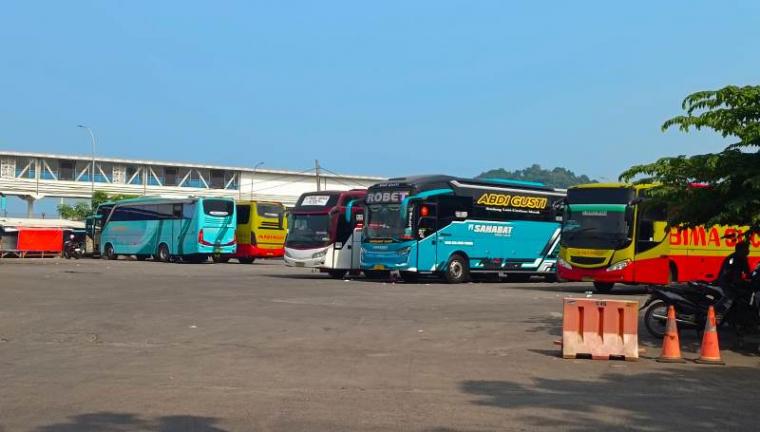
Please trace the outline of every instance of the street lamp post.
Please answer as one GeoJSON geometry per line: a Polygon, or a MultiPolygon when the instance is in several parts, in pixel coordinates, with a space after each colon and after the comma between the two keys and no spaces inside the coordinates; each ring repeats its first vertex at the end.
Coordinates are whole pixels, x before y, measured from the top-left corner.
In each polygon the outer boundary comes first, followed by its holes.
{"type": "Polygon", "coordinates": [[[77,127],[86,129],[89,133],[91,138],[91,194],[91,202],[93,198],[95,190],[95,148],[96,142],[94,134],[92,130],[87,126],[81,124],[77,127]]]}
{"type": "Polygon", "coordinates": [[[252,201],[253,199],[253,180],[255,176],[256,172],[257,169],[265,163],[263,162],[259,162],[254,166],[253,171],[250,182],[250,193],[249,200],[252,201]]]}

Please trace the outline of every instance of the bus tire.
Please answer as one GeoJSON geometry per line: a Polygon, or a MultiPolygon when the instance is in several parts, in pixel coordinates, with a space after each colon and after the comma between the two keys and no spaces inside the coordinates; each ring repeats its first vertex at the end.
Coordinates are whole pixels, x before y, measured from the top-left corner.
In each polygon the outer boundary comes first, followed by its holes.
{"type": "Polygon", "coordinates": [[[610,292],[612,289],[614,285],[614,283],[606,282],[595,282],[593,283],[594,287],[594,291],[597,293],[605,294],[610,292]]]}
{"type": "Polygon", "coordinates": [[[165,243],[161,243],[158,248],[157,254],[156,257],[158,261],[162,262],[167,263],[171,261],[171,257],[170,252],[168,247],[165,243]]]}
{"type": "Polygon", "coordinates": [[[243,258],[238,258],[238,262],[242,264],[252,264],[255,260],[255,258],[253,257],[247,257],[243,258]]]}
{"type": "Polygon", "coordinates": [[[104,258],[108,260],[115,260],[117,259],[117,255],[115,253],[113,246],[109,243],[108,242],[105,246],[104,251],[104,258]]]}
{"type": "Polygon", "coordinates": [[[469,267],[468,260],[461,255],[457,254],[451,257],[447,265],[444,273],[444,277],[448,283],[455,284],[467,282],[469,279],[469,267]]]}
{"type": "Polygon", "coordinates": [[[329,270],[328,273],[331,278],[336,279],[341,279],[346,275],[346,271],[344,270],[329,270]]]}

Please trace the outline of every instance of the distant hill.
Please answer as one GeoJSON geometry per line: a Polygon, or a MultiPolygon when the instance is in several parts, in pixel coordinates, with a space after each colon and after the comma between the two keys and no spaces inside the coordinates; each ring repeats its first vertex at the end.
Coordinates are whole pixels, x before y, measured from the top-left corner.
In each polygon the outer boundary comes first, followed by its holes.
{"type": "Polygon", "coordinates": [[[480,174],[475,178],[495,178],[510,179],[540,182],[550,187],[565,188],[579,184],[586,183],[593,183],[598,182],[585,175],[577,175],[573,172],[565,168],[557,167],[550,170],[544,169],[539,164],[534,164],[527,168],[513,171],[509,171],[502,168],[489,170],[480,174]]]}

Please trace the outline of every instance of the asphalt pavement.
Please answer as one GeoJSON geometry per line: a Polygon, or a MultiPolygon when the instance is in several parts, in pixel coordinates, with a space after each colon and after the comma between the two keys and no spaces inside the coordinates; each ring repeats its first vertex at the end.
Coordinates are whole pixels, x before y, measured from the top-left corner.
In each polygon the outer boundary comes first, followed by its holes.
{"type": "MultiPolygon", "coordinates": [[[[278,261],[237,264],[168,264],[132,261],[8,259],[0,261],[0,431],[68,432],[73,431],[310,431],[450,431],[573,430],[755,430],[760,360],[753,351],[722,351],[726,366],[666,365],[651,360],[659,354],[659,342],[650,340],[640,328],[644,357],[638,362],[561,359],[555,341],[561,337],[561,304],[565,296],[584,296],[585,284],[515,283],[477,283],[450,286],[429,280],[414,284],[332,279],[305,269],[289,269],[278,261]]],[[[643,301],[647,293],[639,287],[624,287],[610,297],[643,301]]],[[[684,356],[695,358],[699,341],[687,332],[682,337],[684,356]]]]}

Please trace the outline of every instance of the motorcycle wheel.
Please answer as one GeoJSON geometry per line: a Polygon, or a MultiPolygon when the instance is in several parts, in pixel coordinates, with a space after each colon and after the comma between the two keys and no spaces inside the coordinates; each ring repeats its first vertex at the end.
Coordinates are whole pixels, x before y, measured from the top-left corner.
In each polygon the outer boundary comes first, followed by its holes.
{"type": "Polygon", "coordinates": [[[649,305],[644,314],[644,323],[647,330],[652,336],[658,339],[662,339],[664,337],[667,319],[667,312],[668,306],[663,300],[656,300],[649,305]]]}

